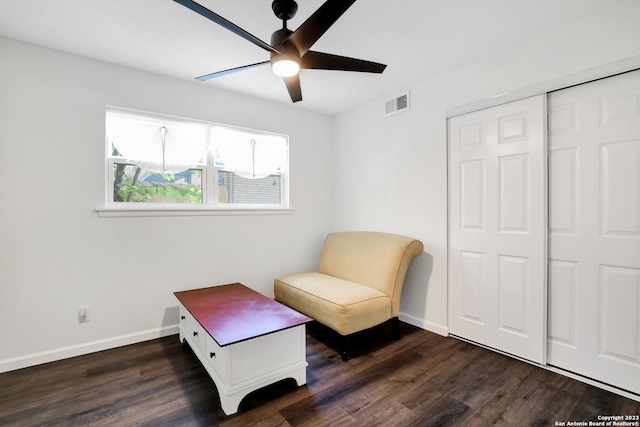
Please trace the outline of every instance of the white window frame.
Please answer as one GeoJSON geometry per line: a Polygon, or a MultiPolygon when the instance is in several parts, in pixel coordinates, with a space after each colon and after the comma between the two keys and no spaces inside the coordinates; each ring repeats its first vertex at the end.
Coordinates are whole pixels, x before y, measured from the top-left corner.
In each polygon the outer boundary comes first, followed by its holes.
{"type": "Polygon", "coordinates": [[[205,164],[192,165],[191,169],[200,169],[202,173],[202,194],[203,202],[197,204],[193,203],[113,202],[114,167],[116,163],[126,163],[133,164],[130,159],[123,157],[112,157],[110,145],[105,130],[105,205],[94,210],[101,217],[197,216],[208,215],[259,215],[290,214],[294,211],[289,205],[289,139],[287,135],[211,122],[195,120],[172,116],[108,106],[107,110],[129,113],[133,116],[153,116],[186,123],[205,123],[213,129],[217,127],[233,132],[254,135],[258,138],[262,136],[275,136],[284,138],[286,146],[286,157],[283,167],[277,172],[272,175],[280,175],[280,204],[240,203],[221,203],[218,187],[219,171],[231,171],[224,167],[215,164],[215,139],[211,144],[205,164]]]}

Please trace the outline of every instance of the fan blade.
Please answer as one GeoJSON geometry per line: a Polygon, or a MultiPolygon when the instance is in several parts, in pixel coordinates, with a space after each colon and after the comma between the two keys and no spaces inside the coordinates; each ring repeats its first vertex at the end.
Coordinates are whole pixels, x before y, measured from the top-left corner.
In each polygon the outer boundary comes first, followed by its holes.
{"type": "Polygon", "coordinates": [[[347,57],[319,52],[313,51],[308,51],[300,60],[300,67],[304,69],[316,69],[331,70],[350,71],[376,73],[382,73],[385,69],[387,65],[374,62],[347,57]]]}
{"type": "Polygon", "coordinates": [[[297,74],[291,77],[287,77],[283,78],[284,81],[291,98],[292,102],[297,102],[302,100],[302,95],[299,74],[297,74]]]}
{"type": "Polygon", "coordinates": [[[184,6],[218,24],[228,30],[262,48],[270,52],[277,53],[281,53],[270,45],[254,36],[236,25],[210,10],[192,0],[173,0],[176,2],[184,6]]]}
{"type": "Polygon", "coordinates": [[[311,47],[337,20],[356,0],[328,0],[313,14],[295,31],[290,35],[287,41],[293,44],[297,49],[300,56],[303,56],[311,47]]]}
{"type": "Polygon", "coordinates": [[[197,80],[202,81],[206,81],[215,78],[230,74],[241,71],[253,68],[262,65],[269,64],[270,60],[257,63],[243,66],[212,73],[194,78],[197,80]]]}

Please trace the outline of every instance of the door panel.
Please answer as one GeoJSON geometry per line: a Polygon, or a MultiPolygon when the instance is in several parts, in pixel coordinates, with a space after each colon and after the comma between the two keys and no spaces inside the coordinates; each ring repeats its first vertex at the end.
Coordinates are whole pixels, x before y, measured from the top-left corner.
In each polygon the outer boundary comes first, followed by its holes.
{"type": "Polygon", "coordinates": [[[570,88],[549,94],[549,239],[549,307],[548,364],[553,365],[640,394],[640,70],[630,73],[570,88]]]}
{"type": "Polygon", "coordinates": [[[537,96],[456,117],[449,119],[450,179],[450,328],[452,334],[540,363],[545,360],[546,312],[545,237],[546,233],[545,96],[537,96]]]}

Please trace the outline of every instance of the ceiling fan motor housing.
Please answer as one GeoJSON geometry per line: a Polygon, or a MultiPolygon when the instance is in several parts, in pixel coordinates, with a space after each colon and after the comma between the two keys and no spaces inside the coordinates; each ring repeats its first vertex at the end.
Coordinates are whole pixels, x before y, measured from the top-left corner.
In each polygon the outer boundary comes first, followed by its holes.
{"type": "MultiPolygon", "coordinates": [[[[284,28],[273,32],[271,38],[270,45],[280,52],[285,53],[297,53],[295,47],[290,43],[286,43],[286,41],[293,32],[294,31],[284,28]],[[294,52],[289,52],[292,50],[294,52]]],[[[274,54],[272,51],[272,56],[274,54]]]]}

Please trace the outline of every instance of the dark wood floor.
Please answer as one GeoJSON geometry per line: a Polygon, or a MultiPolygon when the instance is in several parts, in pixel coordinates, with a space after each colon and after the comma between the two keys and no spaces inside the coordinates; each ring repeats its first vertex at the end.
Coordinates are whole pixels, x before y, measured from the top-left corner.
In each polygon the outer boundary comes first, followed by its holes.
{"type": "Polygon", "coordinates": [[[319,325],[310,325],[307,336],[307,385],[298,388],[293,380],[287,380],[253,393],[243,400],[238,414],[226,418],[221,410],[215,386],[187,345],[181,345],[174,336],[16,371],[0,374],[0,426],[312,426],[556,426],[556,422],[595,421],[598,415],[640,415],[640,403],[452,338],[445,338],[402,323],[403,338],[397,342],[389,339],[390,331],[385,328],[371,331],[359,337],[361,347],[346,364],[338,357],[335,336],[319,325]]]}

